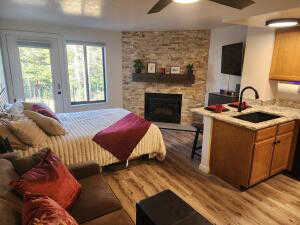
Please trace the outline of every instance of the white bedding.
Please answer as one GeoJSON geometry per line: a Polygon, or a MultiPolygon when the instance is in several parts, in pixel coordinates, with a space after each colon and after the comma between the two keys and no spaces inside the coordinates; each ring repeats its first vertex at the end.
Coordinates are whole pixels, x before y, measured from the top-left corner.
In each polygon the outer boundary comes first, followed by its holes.
{"type": "MultiPolygon", "coordinates": [[[[119,160],[110,153],[94,142],[92,139],[97,133],[113,124],[124,117],[131,112],[124,109],[117,108],[115,109],[109,109],[90,111],[57,114],[58,117],[62,122],[65,128],[68,132],[68,134],[64,136],[48,137],[45,144],[45,147],[49,147],[53,151],[67,164],[81,163],[92,160],[96,161],[102,166],[103,166],[119,162],[119,160]]],[[[152,124],[148,131],[133,151],[129,159],[137,158],[142,155],[148,154],[152,157],[155,157],[160,160],[163,160],[166,154],[165,145],[160,130],[156,125],[152,124]]],[[[37,152],[40,148],[30,148],[29,150],[23,151],[17,151],[23,156],[28,156],[37,152]]]]}

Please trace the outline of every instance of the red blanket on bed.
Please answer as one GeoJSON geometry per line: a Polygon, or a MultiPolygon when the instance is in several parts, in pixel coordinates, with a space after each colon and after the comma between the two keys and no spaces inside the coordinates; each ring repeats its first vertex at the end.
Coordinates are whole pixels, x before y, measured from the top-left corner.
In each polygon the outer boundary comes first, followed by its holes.
{"type": "Polygon", "coordinates": [[[93,139],[94,143],[95,142],[105,149],[113,154],[117,158],[121,161],[126,161],[129,157],[134,149],[147,132],[151,124],[152,123],[138,116],[133,113],[130,113],[122,119],[118,121],[109,127],[96,134],[93,139]]]}

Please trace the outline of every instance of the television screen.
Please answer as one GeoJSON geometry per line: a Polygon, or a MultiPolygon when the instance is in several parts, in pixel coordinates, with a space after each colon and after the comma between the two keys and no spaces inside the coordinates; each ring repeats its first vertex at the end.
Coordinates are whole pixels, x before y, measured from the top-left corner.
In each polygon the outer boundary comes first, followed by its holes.
{"type": "Polygon", "coordinates": [[[233,44],[225,46],[222,47],[222,58],[221,73],[231,75],[241,76],[242,72],[243,60],[244,47],[244,43],[236,43],[238,44],[233,44]]]}

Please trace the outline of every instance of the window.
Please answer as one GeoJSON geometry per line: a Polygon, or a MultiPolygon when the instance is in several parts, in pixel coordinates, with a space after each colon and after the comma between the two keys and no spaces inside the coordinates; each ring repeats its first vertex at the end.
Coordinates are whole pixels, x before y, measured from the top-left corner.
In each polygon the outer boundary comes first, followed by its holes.
{"type": "Polygon", "coordinates": [[[105,47],[100,44],[81,43],[71,42],[66,43],[67,59],[68,67],[69,85],[70,91],[71,105],[106,102],[105,67],[105,47]]]}

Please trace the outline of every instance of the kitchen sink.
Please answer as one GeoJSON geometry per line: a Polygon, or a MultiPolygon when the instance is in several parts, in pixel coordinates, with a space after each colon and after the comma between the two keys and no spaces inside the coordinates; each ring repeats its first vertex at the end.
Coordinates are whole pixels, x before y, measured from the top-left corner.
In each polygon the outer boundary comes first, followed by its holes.
{"type": "Polygon", "coordinates": [[[254,113],[243,114],[238,116],[234,116],[234,118],[235,118],[246,121],[254,123],[258,123],[267,121],[279,118],[282,116],[267,113],[261,112],[252,112],[254,113]]]}

